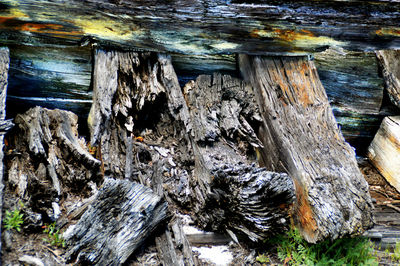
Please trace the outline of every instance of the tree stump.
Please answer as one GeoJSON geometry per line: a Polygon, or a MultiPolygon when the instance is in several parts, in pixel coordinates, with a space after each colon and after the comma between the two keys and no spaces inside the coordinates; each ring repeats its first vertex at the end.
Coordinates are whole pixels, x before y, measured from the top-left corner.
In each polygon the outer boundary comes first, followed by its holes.
{"type": "Polygon", "coordinates": [[[96,159],[88,152],[85,141],[78,137],[77,123],[78,117],[71,112],[56,109],[52,110],[39,107],[35,107],[22,114],[17,115],[14,121],[16,125],[8,136],[9,149],[6,158],[8,173],[7,177],[10,188],[25,205],[27,209],[41,216],[46,220],[57,220],[52,205],[70,192],[86,196],[90,190],[88,186],[89,182],[100,182],[102,178],[100,174],[100,161],[96,159]]]}
{"type": "Polygon", "coordinates": [[[372,163],[389,183],[391,185],[398,191],[400,192],[400,121],[400,116],[392,116],[384,118],[380,128],[375,136],[375,137],[368,149],[368,157],[372,163]]]}
{"type": "Polygon", "coordinates": [[[292,177],[296,188],[296,200],[293,216],[302,234],[308,242],[315,242],[327,238],[333,239],[347,235],[357,235],[373,225],[372,204],[368,189],[368,185],[358,168],[354,151],[344,140],[335,120],[324,89],[320,81],[313,62],[306,57],[268,57],[240,55],[239,60],[240,69],[244,78],[254,86],[263,121],[258,135],[263,143],[262,160],[264,166],[273,171],[284,171],[292,177]]]}
{"type": "Polygon", "coordinates": [[[385,81],[387,91],[390,99],[393,104],[400,108],[400,50],[380,50],[376,51],[376,55],[379,61],[382,71],[383,76],[385,81]]]}
{"type": "Polygon", "coordinates": [[[192,212],[198,223],[203,228],[222,231],[229,229],[256,241],[287,227],[289,221],[287,208],[294,200],[294,189],[292,180],[285,174],[271,173],[257,166],[257,151],[262,145],[253,128],[257,128],[260,118],[257,105],[253,98],[252,88],[236,78],[219,74],[199,76],[196,81],[189,82],[182,91],[169,57],[155,53],[109,52],[98,50],[96,53],[93,84],[94,94],[94,102],[89,119],[93,144],[99,143],[105,174],[133,180],[152,187],[156,192],[165,189],[164,194],[168,201],[192,212]],[[225,189],[224,182],[213,182],[229,172],[236,185],[225,189]],[[248,212],[243,208],[246,204],[251,205],[254,209],[248,212]],[[233,212],[236,218],[229,219],[233,212]],[[142,142],[138,141],[138,136],[142,138],[142,142]],[[228,172],[217,172],[224,169],[228,172]]]}

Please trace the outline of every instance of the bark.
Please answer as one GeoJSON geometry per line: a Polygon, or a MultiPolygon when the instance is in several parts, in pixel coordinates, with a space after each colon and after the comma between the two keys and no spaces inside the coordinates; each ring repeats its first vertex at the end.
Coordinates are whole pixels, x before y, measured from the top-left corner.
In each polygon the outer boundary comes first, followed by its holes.
{"type": "MultiPolygon", "coordinates": [[[[5,48],[0,48],[0,121],[3,125],[6,113],[6,102],[7,86],[9,63],[9,50],[5,48]]],[[[4,182],[3,178],[4,174],[4,166],[3,162],[4,154],[3,150],[4,144],[4,135],[5,131],[1,130],[4,131],[0,133],[0,223],[2,223],[2,212],[3,204],[4,182]]],[[[1,240],[2,232],[0,227],[0,238],[1,240]]],[[[0,240],[0,252],[2,249],[2,245],[0,240]]]]}
{"type": "Polygon", "coordinates": [[[263,164],[269,169],[276,171],[285,171],[292,177],[296,188],[296,201],[293,216],[303,236],[310,242],[315,242],[327,238],[335,239],[342,236],[360,234],[366,229],[372,226],[373,218],[371,213],[372,205],[367,184],[358,168],[354,151],[344,140],[338,128],[335,120],[324,89],[320,81],[313,62],[304,57],[267,57],[240,55],[239,62],[242,75],[254,86],[259,104],[263,121],[259,134],[264,146],[262,157],[263,164]]]}
{"type": "Polygon", "coordinates": [[[160,197],[153,193],[150,189],[138,184],[125,180],[118,180],[106,178],[95,200],[89,208],[83,215],[76,225],[69,229],[64,235],[67,242],[71,246],[68,251],[66,256],[70,262],[75,261],[83,264],[87,263],[101,265],[122,265],[128,258],[143,242],[148,237],[158,224],[166,218],[167,212],[167,203],[160,197]]]}
{"type": "MultiPolygon", "coordinates": [[[[19,114],[15,119],[16,126],[8,136],[9,149],[7,153],[8,184],[17,197],[24,202],[29,211],[44,218],[53,220],[57,220],[53,205],[70,192],[84,196],[88,194],[89,189],[88,182],[99,182],[102,178],[99,171],[100,161],[96,159],[88,152],[83,139],[79,139],[77,129],[77,116],[70,112],[56,109],[52,110],[36,107],[23,114],[19,114]]],[[[39,224],[43,220],[39,218],[39,224]]]]}
{"type": "Polygon", "coordinates": [[[129,49],[136,48],[157,51],[196,54],[243,53],[261,54],[266,53],[287,53],[312,52],[324,49],[328,46],[344,47],[353,50],[371,50],[400,47],[399,34],[399,2],[395,0],[383,1],[379,0],[371,1],[338,1],[334,0],[322,1],[293,1],[283,0],[269,1],[267,4],[252,0],[236,0],[229,2],[220,0],[209,3],[198,0],[180,0],[157,2],[151,0],[139,1],[90,0],[83,1],[73,0],[62,3],[46,0],[20,0],[17,5],[13,2],[3,3],[0,15],[4,20],[0,29],[1,39],[9,43],[24,43],[37,46],[54,45],[82,45],[93,43],[105,46],[115,45],[129,49]]]}
{"type": "Polygon", "coordinates": [[[382,69],[382,73],[385,81],[387,91],[390,99],[393,104],[400,108],[400,50],[381,50],[376,52],[376,54],[382,69]]]}
{"type": "Polygon", "coordinates": [[[399,163],[400,157],[400,116],[389,116],[383,120],[380,128],[375,136],[375,137],[368,149],[368,157],[372,163],[378,170],[383,177],[398,191],[400,192],[400,167],[399,163]]]}

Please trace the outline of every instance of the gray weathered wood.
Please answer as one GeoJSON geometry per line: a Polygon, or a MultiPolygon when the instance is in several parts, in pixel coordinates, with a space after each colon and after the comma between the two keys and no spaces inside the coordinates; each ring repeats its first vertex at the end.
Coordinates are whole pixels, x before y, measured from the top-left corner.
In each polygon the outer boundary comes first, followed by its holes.
{"type": "MultiPolygon", "coordinates": [[[[287,210],[278,206],[289,205],[293,200],[293,184],[286,174],[274,174],[250,164],[257,162],[257,149],[263,147],[251,125],[256,126],[260,121],[257,105],[253,98],[252,89],[238,79],[218,74],[211,76],[204,75],[186,85],[183,94],[169,56],[154,53],[114,52],[96,50],[93,85],[94,103],[89,117],[93,144],[99,143],[106,174],[132,179],[152,187],[156,193],[185,208],[189,207],[201,227],[224,231],[228,228],[253,240],[261,240],[272,231],[272,225],[284,229],[288,224],[287,210]],[[232,187],[232,191],[224,191],[219,187],[213,188],[213,171],[223,167],[231,168],[238,186],[232,187]],[[233,207],[218,203],[218,197],[231,201],[245,201],[257,210],[248,214],[244,208],[236,208],[241,212],[234,221],[228,223],[229,217],[224,211],[235,211],[233,207]],[[278,203],[258,194],[262,191],[281,199],[278,203]],[[280,180],[283,187],[276,191],[272,188],[273,180],[280,180]],[[133,136],[143,135],[144,139],[143,143],[132,140],[133,136]],[[246,193],[246,188],[253,192],[250,198],[245,199],[241,193],[246,193]],[[246,179],[245,170],[251,173],[251,177],[246,179]],[[144,160],[138,157],[145,155],[149,158],[144,160]],[[209,206],[219,206],[211,211],[209,206]],[[194,169],[189,165],[194,162],[194,169]],[[253,221],[257,226],[250,226],[253,221]],[[260,187],[252,186],[259,183],[260,187]]],[[[167,241],[167,236],[163,236],[163,242],[167,241]]]]}
{"type": "Polygon", "coordinates": [[[380,173],[389,183],[391,185],[396,188],[396,190],[400,192],[400,122],[400,116],[390,116],[385,118],[382,122],[381,126],[368,149],[368,157],[372,164],[377,168],[380,173]]]}
{"type": "Polygon", "coordinates": [[[390,99],[393,104],[400,108],[400,50],[380,50],[375,52],[376,54],[382,69],[383,76],[386,84],[386,89],[388,93],[390,99]]]}
{"type": "Polygon", "coordinates": [[[287,207],[294,201],[294,187],[290,178],[285,174],[273,173],[257,166],[257,152],[264,148],[256,135],[260,118],[257,105],[254,99],[253,89],[243,82],[228,75],[215,74],[213,75],[201,75],[197,79],[186,84],[183,93],[187,107],[181,111],[187,110],[182,119],[190,136],[195,160],[194,178],[190,180],[193,198],[194,217],[203,228],[222,231],[230,230],[253,241],[259,241],[271,234],[283,229],[289,224],[287,207]]]}
{"type": "Polygon", "coordinates": [[[100,161],[96,159],[88,152],[83,139],[79,139],[77,127],[77,116],[70,112],[56,109],[52,110],[36,107],[23,114],[17,115],[14,121],[16,125],[8,136],[8,151],[6,161],[8,169],[8,183],[11,190],[26,205],[26,211],[50,219],[55,220],[52,204],[59,201],[68,192],[84,194],[88,191],[88,183],[93,181],[98,182],[101,178],[99,169],[100,161]]]}
{"type": "Polygon", "coordinates": [[[296,200],[293,217],[303,236],[310,242],[316,242],[322,239],[329,238],[334,239],[342,236],[360,234],[373,224],[372,210],[372,204],[368,189],[368,185],[358,168],[354,151],[344,140],[338,128],[335,120],[324,89],[319,79],[314,63],[305,57],[268,57],[240,55],[239,59],[241,74],[254,86],[263,119],[262,128],[258,133],[263,143],[262,161],[267,168],[274,171],[285,171],[292,177],[296,188],[296,200]]]}
{"type": "MultiPolygon", "coordinates": [[[[9,59],[9,50],[6,48],[0,48],[0,121],[2,124],[7,121],[4,121],[6,114],[6,99],[8,79],[9,59]]],[[[0,224],[2,224],[2,212],[3,204],[4,182],[3,178],[4,176],[4,165],[3,161],[4,155],[3,149],[4,145],[4,133],[6,132],[1,132],[0,135],[0,224]]],[[[2,231],[0,227],[0,239],[2,235],[2,231]]],[[[2,245],[0,242],[0,252],[2,249],[2,245]]],[[[0,258],[1,261],[1,255],[0,258]]]]}
{"type": "Polygon", "coordinates": [[[148,237],[158,224],[166,218],[167,212],[167,203],[160,197],[153,193],[151,189],[147,188],[142,185],[125,180],[118,180],[110,178],[106,178],[95,200],[77,223],[64,234],[65,239],[70,246],[67,255],[69,262],[76,261],[83,264],[87,263],[101,265],[122,265],[128,258],[143,242],[148,237]]]}

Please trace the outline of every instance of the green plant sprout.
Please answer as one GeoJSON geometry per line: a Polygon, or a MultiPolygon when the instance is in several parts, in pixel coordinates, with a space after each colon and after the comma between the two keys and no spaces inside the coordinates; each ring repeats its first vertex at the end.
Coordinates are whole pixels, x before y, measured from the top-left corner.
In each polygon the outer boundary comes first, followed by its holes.
{"type": "Polygon", "coordinates": [[[47,224],[43,226],[44,229],[43,233],[47,234],[48,238],[43,238],[43,241],[47,242],[54,246],[59,247],[63,247],[64,249],[66,245],[65,241],[62,236],[59,229],[56,230],[56,224],[55,222],[51,224],[47,224]]]}
{"type": "Polygon", "coordinates": [[[19,209],[14,209],[14,210],[10,212],[11,211],[6,210],[6,216],[4,220],[4,226],[6,230],[16,229],[19,233],[21,230],[21,226],[23,223],[23,215],[20,211],[19,209]]]}
{"type": "Polygon", "coordinates": [[[301,236],[297,228],[289,231],[284,235],[278,236],[268,242],[278,247],[277,248],[277,254],[279,259],[287,265],[369,265],[378,265],[377,259],[374,255],[373,245],[367,238],[344,238],[333,241],[326,240],[320,243],[314,244],[307,243],[301,236]]]}

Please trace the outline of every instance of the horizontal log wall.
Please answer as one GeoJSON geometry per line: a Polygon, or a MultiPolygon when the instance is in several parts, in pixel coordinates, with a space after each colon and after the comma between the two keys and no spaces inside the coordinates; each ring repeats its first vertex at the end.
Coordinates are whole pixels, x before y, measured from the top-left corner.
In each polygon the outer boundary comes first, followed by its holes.
{"type": "Polygon", "coordinates": [[[81,0],[61,1],[39,0],[23,0],[17,1],[7,0],[0,3],[0,38],[10,43],[27,43],[40,46],[49,44],[54,45],[84,45],[90,40],[103,45],[117,45],[123,47],[190,54],[251,53],[258,54],[267,53],[301,53],[318,51],[328,46],[338,46],[353,50],[365,50],[389,48],[400,48],[400,28],[398,22],[400,18],[400,2],[395,0],[387,1],[338,1],[334,0],[322,1],[300,1],[276,0],[267,2],[251,0],[219,0],[213,1],[191,0],[156,1],[150,0],[139,1],[131,0],[81,0]]]}

